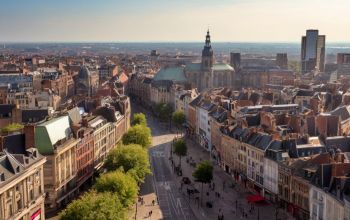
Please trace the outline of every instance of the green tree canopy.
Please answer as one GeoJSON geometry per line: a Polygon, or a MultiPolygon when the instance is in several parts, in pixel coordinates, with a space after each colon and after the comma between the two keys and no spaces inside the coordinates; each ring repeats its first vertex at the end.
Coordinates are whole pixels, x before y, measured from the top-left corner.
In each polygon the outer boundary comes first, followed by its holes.
{"type": "Polygon", "coordinates": [[[6,126],[1,129],[2,132],[12,132],[17,131],[24,128],[25,127],[21,124],[17,123],[12,123],[6,126]]]}
{"type": "Polygon", "coordinates": [[[186,156],[187,154],[187,147],[186,143],[184,139],[178,139],[174,141],[174,152],[178,157],[179,155],[179,164],[181,167],[181,158],[182,156],[186,156]]]}
{"type": "Polygon", "coordinates": [[[120,170],[116,170],[118,171],[110,172],[101,175],[97,180],[94,186],[95,189],[99,192],[111,192],[116,194],[120,200],[124,207],[130,207],[134,202],[137,196],[138,192],[139,189],[136,181],[131,175],[127,174],[126,174],[120,170]]]}
{"type": "Polygon", "coordinates": [[[130,144],[138,144],[144,147],[145,148],[149,147],[151,144],[151,132],[150,128],[145,126],[140,125],[136,125],[132,127],[123,135],[122,140],[123,144],[127,145],[130,144]]]}
{"type": "Polygon", "coordinates": [[[196,167],[193,173],[193,177],[195,178],[195,181],[203,183],[210,183],[213,178],[213,168],[212,164],[208,161],[204,161],[200,163],[196,166],[196,167]]]}
{"type": "Polygon", "coordinates": [[[160,119],[165,120],[170,118],[172,113],[172,108],[169,104],[163,103],[158,103],[157,105],[156,103],[155,110],[156,113],[160,119]]]}
{"type": "Polygon", "coordinates": [[[126,214],[125,210],[122,205],[117,196],[109,192],[100,193],[96,193],[94,190],[90,192],[86,193],[80,198],[70,203],[65,210],[61,211],[59,219],[62,220],[78,220],[76,219],[83,220],[122,220],[126,219],[126,214]]]}
{"type": "Polygon", "coordinates": [[[180,110],[176,110],[178,111],[173,112],[172,116],[172,120],[177,127],[180,127],[184,122],[185,124],[185,115],[183,111],[180,110]]]}
{"type": "Polygon", "coordinates": [[[202,205],[203,197],[203,184],[206,183],[210,183],[213,178],[213,168],[212,164],[208,161],[203,161],[197,165],[192,175],[195,179],[195,181],[199,182],[202,184],[201,191],[201,203],[202,205]]]}
{"type": "Polygon", "coordinates": [[[105,165],[108,171],[114,171],[121,168],[126,172],[133,176],[138,183],[143,182],[146,175],[151,173],[149,160],[147,151],[139,145],[135,144],[128,145],[123,145],[115,149],[111,150],[106,160],[105,165]]]}
{"type": "Polygon", "coordinates": [[[143,113],[136,113],[133,115],[133,119],[132,124],[135,125],[142,125],[147,126],[147,122],[146,117],[143,113]]]}

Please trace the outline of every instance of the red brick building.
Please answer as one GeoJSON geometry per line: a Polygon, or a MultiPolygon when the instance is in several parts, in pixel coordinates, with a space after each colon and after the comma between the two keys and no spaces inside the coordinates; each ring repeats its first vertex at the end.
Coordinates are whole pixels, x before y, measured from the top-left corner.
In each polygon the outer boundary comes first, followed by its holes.
{"type": "Polygon", "coordinates": [[[93,165],[94,159],[94,142],[93,129],[79,126],[75,127],[74,127],[76,138],[80,140],[79,141],[76,148],[76,152],[77,178],[77,184],[78,188],[80,186],[93,175],[94,169],[94,163],[93,165]]]}

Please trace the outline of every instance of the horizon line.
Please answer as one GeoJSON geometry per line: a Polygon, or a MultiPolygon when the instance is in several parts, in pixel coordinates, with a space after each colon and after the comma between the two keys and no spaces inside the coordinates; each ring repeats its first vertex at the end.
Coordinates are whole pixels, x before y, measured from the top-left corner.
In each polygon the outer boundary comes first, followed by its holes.
{"type": "MultiPolygon", "coordinates": [[[[170,43],[168,44],[175,43],[203,43],[203,41],[0,41],[0,44],[33,44],[37,43],[39,44],[60,43],[102,43],[100,44],[107,43],[117,43],[122,44],[133,43],[137,44],[138,43],[170,43]]],[[[293,41],[215,41],[210,43],[263,43],[271,43],[290,44],[301,44],[301,42],[293,41]]],[[[326,42],[326,44],[328,43],[332,44],[339,43],[349,43],[350,45],[350,41],[328,41],[330,42],[326,42]]]]}

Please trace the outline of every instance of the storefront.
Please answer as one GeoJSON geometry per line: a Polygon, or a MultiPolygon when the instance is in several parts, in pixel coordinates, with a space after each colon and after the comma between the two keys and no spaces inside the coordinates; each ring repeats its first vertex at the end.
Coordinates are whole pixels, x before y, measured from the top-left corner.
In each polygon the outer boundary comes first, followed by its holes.
{"type": "Polygon", "coordinates": [[[278,198],[277,195],[265,189],[264,191],[264,193],[265,191],[264,196],[267,200],[273,202],[271,203],[276,203],[278,198]]]}

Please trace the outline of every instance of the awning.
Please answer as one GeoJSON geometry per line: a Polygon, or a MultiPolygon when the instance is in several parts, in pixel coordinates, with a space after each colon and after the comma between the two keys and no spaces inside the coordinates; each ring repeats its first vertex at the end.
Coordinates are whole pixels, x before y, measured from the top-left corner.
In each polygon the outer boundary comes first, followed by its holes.
{"type": "Polygon", "coordinates": [[[253,203],[260,202],[265,200],[265,198],[259,195],[249,195],[251,196],[247,196],[246,198],[248,202],[253,203]]]}

